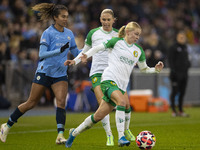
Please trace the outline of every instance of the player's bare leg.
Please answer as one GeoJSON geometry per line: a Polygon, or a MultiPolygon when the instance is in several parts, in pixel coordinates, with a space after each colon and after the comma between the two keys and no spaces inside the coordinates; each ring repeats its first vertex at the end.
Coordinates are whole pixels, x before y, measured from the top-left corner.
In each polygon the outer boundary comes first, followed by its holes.
{"type": "Polygon", "coordinates": [[[69,137],[66,142],[65,146],[68,148],[71,147],[76,136],[83,132],[84,131],[90,128],[96,123],[101,120],[114,109],[114,105],[113,107],[112,105],[108,103],[103,100],[102,101],[99,107],[95,113],[89,116],[75,129],[71,129],[69,133],[69,137]]]}
{"type": "Polygon", "coordinates": [[[58,134],[56,138],[56,144],[65,144],[66,142],[66,140],[64,136],[64,129],[66,117],[66,113],[65,108],[66,99],[68,88],[68,83],[65,81],[60,81],[55,83],[51,86],[56,98],[56,102],[57,106],[56,111],[57,130],[58,134]]]}
{"type": "Polygon", "coordinates": [[[14,123],[16,123],[19,118],[26,112],[36,106],[40,99],[43,94],[43,93],[45,89],[46,88],[42,85],[34,83],[32,83],[32,86],[31,91],[29,97],[27,101],[19,105],[16,109],[10,116],[8,122],[1,125],[1,127],[0,138],[2,142],[6,142],[7,136],[9,132],[11,127],[12,127],[14,123]]]}
{"type": "MultiPolygon", "coordinates": [[[[109,146],[114,146],[114,138],[112,134],[112,131],[110,125],[110,118],[109,114],[107,115],[101,120],[102,124],[103,127],[105,131],[107,136],[107,140],[106,145],[109,146]]],[[[101,90],[100,85],[99,85],[95,87],[94,90],[95,95],[97,99],[99,106],[102,100],[103,94],[101,90]]]]}

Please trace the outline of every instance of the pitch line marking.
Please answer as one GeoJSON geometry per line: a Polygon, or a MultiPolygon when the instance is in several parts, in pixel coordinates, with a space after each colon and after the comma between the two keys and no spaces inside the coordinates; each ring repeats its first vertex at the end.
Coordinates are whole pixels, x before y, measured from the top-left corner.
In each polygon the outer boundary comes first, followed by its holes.
{"type": "MultiPolygon", "coordinates": [[[[193,121],[191,122],[186,122],[182,123],[184,122],[176,123],[168,123],[170,122],[166,123],[162,123],[146,124],[139,124],[133,125],[134,127],[147,126],[156,126],[156,125],[160,126],[175,125],[175,124],[177,125],[181,124],[179,125],[188,124],[200,123],[200,121],[193,121]]],[[[38,133],[51,132],[55,132],[58,130],[56,129],[49,129],[47,130],[42,130],[26,131],[21,131],[11,132],[8,134],[21,134],[34,133],[38,133]]],[[[94,127],[91,129],[102,129],[102,126],[96,126],[98,127],[94,127]]],[[[65,128],[66,132],[67,131],[71,128],[65,128]]],[[[116,126],[111,126],[112,128],[116,128],[116,126]]]]}

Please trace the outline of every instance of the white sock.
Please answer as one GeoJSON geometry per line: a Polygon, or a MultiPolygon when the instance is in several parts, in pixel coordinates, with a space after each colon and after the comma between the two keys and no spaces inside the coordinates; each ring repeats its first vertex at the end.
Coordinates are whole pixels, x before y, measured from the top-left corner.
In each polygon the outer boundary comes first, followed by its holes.
{"type": "Polygon", "coordinates": [[[127,113],[125,113],[125,130],[129,129],[130,121],[131,116],[131,112],[127,113]]]}
{"type": "Polygon", "coordinates": [[[87,117],[84,121],[84,122],[81,123],[72,133],[73,136],[77,136],[78,135],[82,132],[92,127],[93,124],[94,126],[95,122],[92,118],[94,116],[91,115],[87,117]]]}
{"type": "Polygon", "coordinates": [[[124,137],[124,133],[125,119],[125,107],[123,106],[117,106],[117,108],[115,116],[117,129],[118,133],[118,136],[119,140],[123,135],[124,137]]]}
{"type": "Polygon", "coordinates": [[[110,125],[110,119],[109,114],[107,115],[101,120],[102,124],[103,127],[105,131],[107,136],[112,135],[112,133],[110,125]]]}

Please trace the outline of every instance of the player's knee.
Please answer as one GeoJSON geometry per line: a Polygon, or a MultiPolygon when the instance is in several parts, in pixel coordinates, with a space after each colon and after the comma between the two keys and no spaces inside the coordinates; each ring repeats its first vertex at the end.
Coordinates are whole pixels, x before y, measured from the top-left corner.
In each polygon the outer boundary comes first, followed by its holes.
{"type": "Polygon", "coordinates": [[[122,99],[118,101],[118,105],[122,106],[126,106],[126,101],[125,101],[122,99]]]}

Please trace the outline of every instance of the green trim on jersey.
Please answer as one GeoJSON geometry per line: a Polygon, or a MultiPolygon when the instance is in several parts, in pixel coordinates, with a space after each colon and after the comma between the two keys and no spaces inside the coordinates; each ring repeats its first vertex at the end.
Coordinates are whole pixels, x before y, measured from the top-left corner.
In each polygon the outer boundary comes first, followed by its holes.
{"type": "Polygon", "coordinates": [[[115,28],[113,28],[113,31],[118,32],[119,32],[119,30],[115,28]]]}
{"type": "Polygon", "coordinates": [[[134,45],[132,44],[128,44],[124,38],[123,39],[123,40],[127,46],[128,47],[132,47],[134,45]]]}
{"type": "Polygon", "coordinates": [[[90,46],[92,46],[92,36],[94,33],[95,32],[101,28],[99,27],[94,29],[93,29],[89,31],[88,35],[87,35],[85,43],[90,46]]]}
{"type": "Polygon", "coordinates": [[[139,59],[140,62],[142,62],[146,60],[145,54],[143,48],[139,45],[135,43],[135,44],[141,51],[141,55],[139,59]]]}
{"type": "Polygon", "coordinates": [[[99,27],[99,28],[102,32],[106,34],[109,34],[113,31],[118,32],[118,30],[114,28],[112,28],[112,29],[109,33],[108,31],[104,31],[102,27],[99,27]]]}
{"type": "Polygon", "coordinates": [[[105,48],[113,48],[116,43],[120,40],[123,40],[123,38],[115,37],[113,38],[106,43],[104,43],[105,48]]]}
{"type": "Polygon", "coordinates": [[[109,34],[113,31],[118,32],[118,30],[114,28],[111,28],[113,29],[109,32],[103,30],[102,27],[100,27],[90,30],[86,38],[85,44],[89,45],[87,46],[92,46],[92,36],[94,33],[95,32],[98,30],[101,30],[103,33],[108,34],[109,34]]]}

